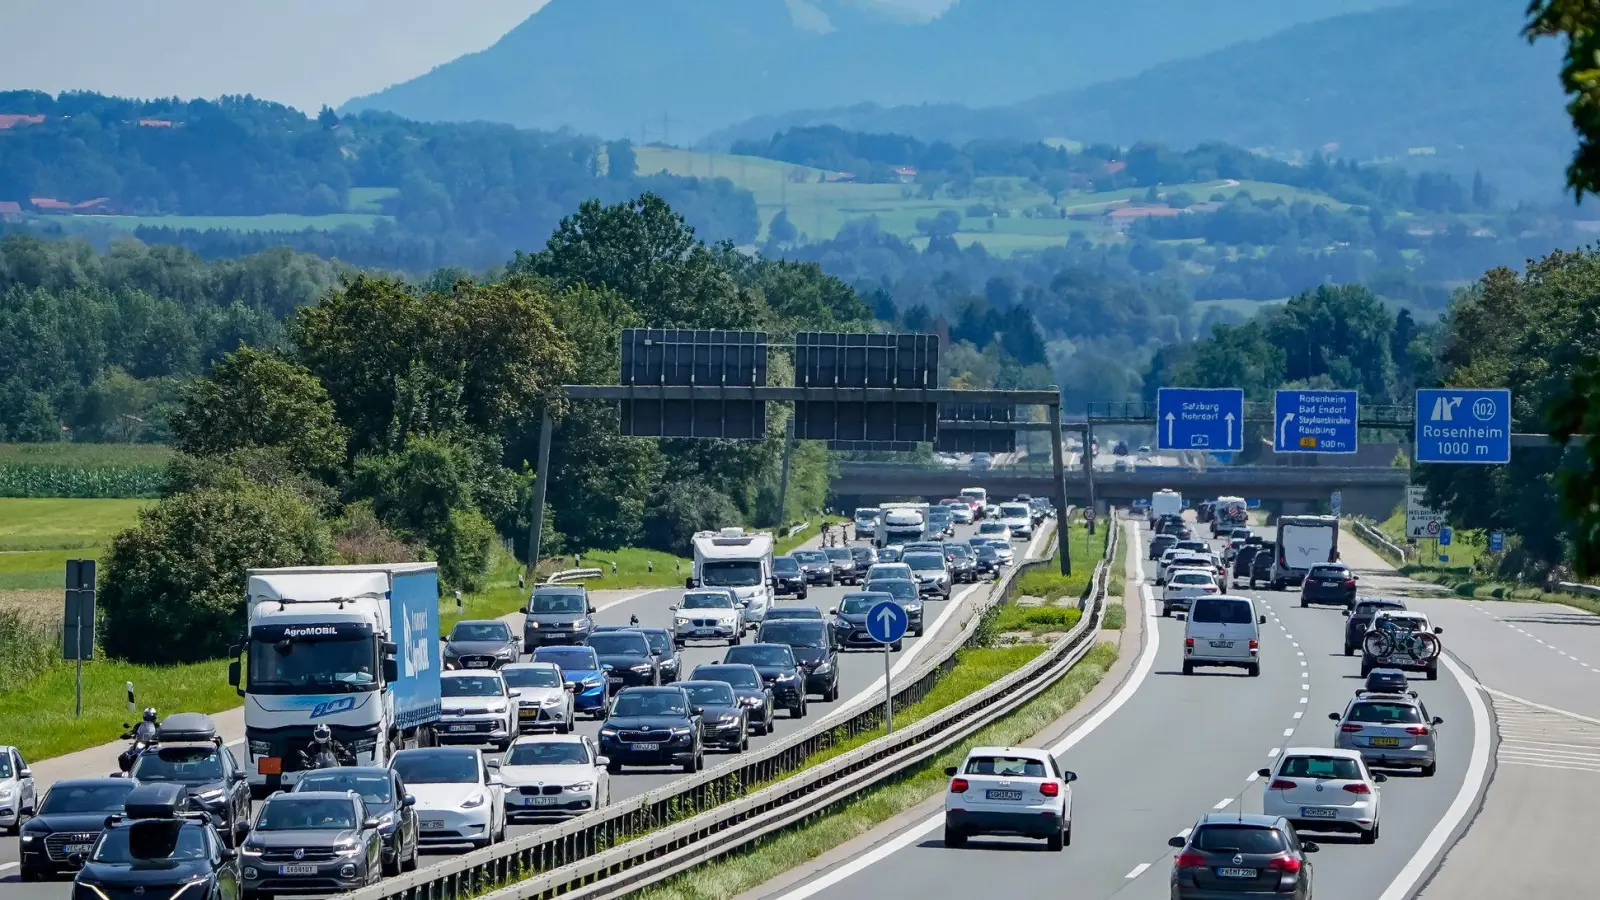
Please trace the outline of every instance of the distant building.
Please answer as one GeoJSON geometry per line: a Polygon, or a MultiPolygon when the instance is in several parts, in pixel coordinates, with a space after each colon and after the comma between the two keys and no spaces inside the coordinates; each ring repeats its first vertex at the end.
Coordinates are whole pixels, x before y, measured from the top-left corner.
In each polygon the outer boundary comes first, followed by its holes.
{"type": "Polygon", "coordinates": [[[1107,217],[1114,222],[1148,218],[1165,218],[1174,217],[1184,214],[1185,211],[1166,206],[1128,206],[1114,209],[1107,213],[1107,217]]]}
{"type": "Polygon", "coordinates": [[[893,173],[902,184],[906,184],[913,183],[920,174],[915,167],[903,167],[894,168],[893,173]]]}
{"type": "Polygon", "coordinates": [[[0,221],[15,221],[20,219],[22,212],[20,204],[15,201],[0,201],[0,221]]]}
{"type": "Polygon", "coordinates": [[[1104,164],[1104,170],[1105,174],[1112,175],[1118,174],[1126,169],[1127,165],[1126,161],[1113,161],[1104,164]]]}
{"type": "Polygon", "coordinates": [[[46,118],[42,115],[4,114],[0,114],[0,130],[4,130],[22,126],[42,124],[46,118]]]}
{"type": "Polygon", "coordinates": [[[855,177],[853,173],[845,172],[834,172],[825,174],[825,180],[830,183],[855,183],[855,177]]]}
{"type": "Polygon", "coordinates": [[[30,203],[37,209],[41,211],[73,214],[78,213],[104,213],[109,211],[110,198],[101,197],[76,203],[72,203],[52,198],[30,198],[30,203]]]}

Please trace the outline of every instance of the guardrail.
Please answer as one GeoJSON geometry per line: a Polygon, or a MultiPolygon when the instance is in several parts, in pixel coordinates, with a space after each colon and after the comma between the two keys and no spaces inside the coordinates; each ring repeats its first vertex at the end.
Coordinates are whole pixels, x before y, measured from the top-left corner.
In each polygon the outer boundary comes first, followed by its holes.
{"type": "Polygon", "coordinates": [[[1407,549],[1389,541],[1383,533],[1362,519],[1352,517],[1347,520],[1352,523],[1357,533],[1369,543],[1375,545],[1377,549],[1395,557],[1403,563],[1409,558],[1407,549]]]}
{"type": "Polygon", "coordinates": [[[1589,585],[1580,583],[1562,582],[1557,582],[1556,587],[1562,591],[1574,594],[1592,596],[1600,596],[1600,586],[1589,585]]]}
{"type": "MultiPolygon", "coordinates": [[[[344,896],[341,900],[454,900],[475,896],[509,880],[524,878],[496,894],[523,897],[569,894],[597,897],[639,886],[648,872],[641,867],[725,831],[734,839],[746,831],[735,828],[837,782],[855,783],[858,772],[882,767],[864,762],[849,770],[843,764],[869,748],[879,747],[872,757],[880,763],[912,741],[949,728],[982,710],[975,697],[996,700],[995,687],[1018,684],[1024,673],[1036,674],[1050,659],[1060,660],[1067,640],[1081,641],[1098,630],[1098,604],[1064,641],[1010,677],[927,720],[789,779],[813,754],[883,725],[883,710],[878,698],[864,698],[853,710],[840,710],[821,723],[845,714],[836,724],[800,733],[673,784],[497,846],[477,850],[413,873],[406,873],[344,896]]],[[[981,602],[973,604],[959,626],[958,638],[934,658],[924,660],[892,690],[896,705],[912,704],[926,696],[941,673],[954,665],[955,651],[972,640],[989,608],[1008,593],[1021,571],[1049,562],[1047,557],[1012,569],[981,602]]],[[[1104,595],[1104,560],[1095,573],[1098,594],[1104,595]]],[[[678,870],[657,868],[652,882],[678,870]]],[[[1113,529],[1106,558],[1111,558],[1117,538],[1113,529]]],[[[717,842],[723,853],[749,837],[732,844],[717,842]]]]}
{"type": "Polygon", "coordinates": [[[792,537],[810,526],[810,520],[791,527],[786,530],[785,537],[792,537]]]}
{"type": "Polygon", "coordinates": [[[565,570],[554,573],[547,577],[546,584],[560,584],[569,581],[603,577],[603,571],[598,568],[580,568],[582,569],[565,570]]]}

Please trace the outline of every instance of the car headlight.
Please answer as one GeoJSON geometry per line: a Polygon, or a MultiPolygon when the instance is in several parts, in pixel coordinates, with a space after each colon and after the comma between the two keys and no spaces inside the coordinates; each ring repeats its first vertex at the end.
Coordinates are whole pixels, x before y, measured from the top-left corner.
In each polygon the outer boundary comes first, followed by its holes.
{"type": "Polygon", "coordinates": [[[242,853],[253,855],[258,855],[264,852],[266,848],[262,845],[258,845],[247,840],[241,847],[242,853]]]}
{"type": "Polygon", "coordinates": [[[9,800],[12,796],[15,790],[15,785],[6,785],[0,786],[0,799],[9,800]]]}
{"type": "Polygon", "coordinates": [[[545,697],[540,703],[541,706],[550,707],[559,705],[563,702],[564,698],[557,696],[545,697]]]}
{"type": "Polygon", "coordinates": [[[675,737],[681,738],[690,736],[692,733],[692,729],[685,727],[677,727],[672,729],[671,730],[671,734],[675,737]]]}
{"type": "Polygon", "coordinates": [[[197,799],[204,803],[220,803],[225,799],[226,795],[224,791],[219,789],[212,789],[200,792],[196,795],[197,799]]]}
{"type": "Polygon", "coordinates": [[[513,658],[518,655],[516,649],[513,647],[508,646],[498,651],[497,656],[504,658],[513,658]]]}
{"type": "Polygon", "coordinates": [[[718,723],[725,725],[735,723],[739,721],[739,716],[732,714],[724,714],[718,717],[718,723]]]}
{"type": "Polygon", "coordinates": [[[760,697],[748,696],[740,697],[740,702],[742,706],[754,708],[763,705],[764,699],[760,697]]]}
{"type": "Polygon", "coordinates": [[[20,836],[20,842],[25,844],[32,843],[35,839],[35,835],[29,834],[24,834],[20,836]]]}
{"type": "Polygon", "coordinates": [[[589,617],[586,616],[579,619],[574,622],[574,628],[580,630],[587,629],[591,627],[593,623],[589,617]]]}
{"type": "Polygon", "coordinates": [[[640,663],[632,666],[631,671],[638,673],[647,673],[653,670],[654,666],[650,663],[640,663]]]}
{"type": "Polygon", "coordinates": [[[377,817],[380,829],[386,830],[392,828],[397,824],[398,818],[396,812],[391,811],[377,817]]]}
{"type": "Polygon", "coordinates": [[[449,659],[454,659],[459,655],[458,651],[453,647],[447,643],[443,651],[444,658],[449,659]]]}
{"type": "Polygon", "coordinates": [[[582,682],[583,686],[588,687],[598,687],[601,683],[601,677],[598,673],[594,675],[586,676],[582,682]]]}
{"type": "Polygon", "coordinates": [[[565,790],[576,792],[584,792],[592,790],[594,786],[593,781],[585,781],[572,784],[567,786],[565,790]]]}
{"type": "Polygon", "coordinates": [[[786,682],[795,680],[796,676],[794,673],[789,673],[781,673],[777,675],[775,680],[779,682],[786,682]]]}
{"type": "Polygon", "coordinates": [[[813,671],[817,673],[826,673],[832,670],[832,663],[827,660],[821,660],[815,667],[813,671]]]}
{"type": "Polygon", "coordinates": [[[678,617],[674,619],[674,627],[688,627],[691,623],[691,619],[688,617],[678,617]]]}
{"type": "Polygon", "coordinates": [[[601,738],[615,738],[618,733],[616,729],[611,727],[602,727],[598,733],[601,738]]]}
{"type": "Polygon", "coordinates": [[[502,714],[507,711],[507,707],[504,703],[489,707],[489,711],[494,714],[502,714]]]}
{"type": "Polygon", "coordinates": [[[472,809],[483,805],[486,798],[484,794],[480,792],[462,802],[461,809],[472,809]]]}
{"type": "Polygon", "coordinates": [[[336,842],[333,848],[337,853],[344,854],[352,854],[360,848],[360,844],[353,840],[336,842]]]}
{"type": "Polygon", "coordinates": [[[249,740],[248,745],[249,752],[253,756],[264,756],[269,755],[271,749],[270,745],[267,741],[259,740],[249,740]]]}

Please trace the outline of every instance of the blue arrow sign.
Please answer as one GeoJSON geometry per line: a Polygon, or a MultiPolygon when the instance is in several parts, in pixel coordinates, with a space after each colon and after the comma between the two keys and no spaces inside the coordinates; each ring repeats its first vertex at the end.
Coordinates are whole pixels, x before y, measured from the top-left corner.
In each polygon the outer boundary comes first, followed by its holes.
{"type": "Polygon", "coordinates": [[[1499,530],[1490,532],[1489,539],[1489,548],[1491,552],[1501,552],[1504,548],[1504,532],[1499,530]]]}
{"type": "Polygon", "coordinates": [[[1157,394],[1157,440],[1159,450],[1200,450],[1220,452],[1243,450],[1242,438],[1244,397],[1243,391],[1237,389],[1160,388],[1157,394]]]}
{"type": "Polygon", "coordinates": [[[1415,461],[1421,463],[1503,464],[1510,462],[1511,432],[1511,391],[1503,389],[1449,388],[1417,390],[1416,395],[1415,461]]]}
{"type": "Polygon", "coordinates": [[[886,600],[875,604],[868,612],[866,622],[868,633],[876,641],[883,644],[892,644],[902,639],[908,629],[908,617],[903,607],[896,601],[886,600]]]}
{"type": "Polygon", "coordinates": [[[1274,448],[1276,453],[1353,454],[1357,452],[1357,391],[1278,390],[1275,395],[1274,430],[1274,448]]]}

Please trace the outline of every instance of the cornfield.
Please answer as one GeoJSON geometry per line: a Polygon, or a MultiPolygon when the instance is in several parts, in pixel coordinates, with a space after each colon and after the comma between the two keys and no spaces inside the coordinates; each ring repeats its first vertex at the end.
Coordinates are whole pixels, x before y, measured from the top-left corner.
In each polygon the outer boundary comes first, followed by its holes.
{"type": "Polygon", "coordinates": [[[0,497],[94,499],[105,498],[142,498],[159,496],[166,470],[161,465],[127,464],[80,465],[52,463],[18,463],[0,460],[0,497]]]}

